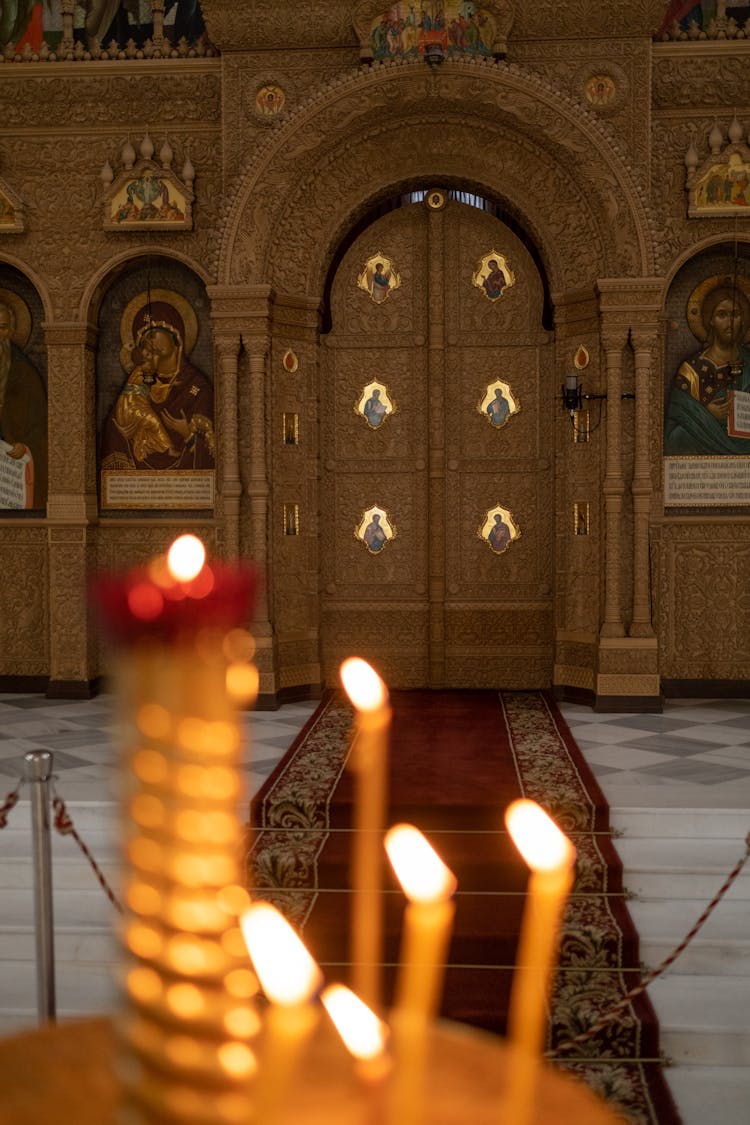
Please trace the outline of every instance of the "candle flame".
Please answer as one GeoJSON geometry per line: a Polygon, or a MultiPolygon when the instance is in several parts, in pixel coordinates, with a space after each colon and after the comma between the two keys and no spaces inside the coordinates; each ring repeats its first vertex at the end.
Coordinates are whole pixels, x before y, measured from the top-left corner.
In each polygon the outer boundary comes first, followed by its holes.
{"type": "Polygon", "coordinates": [[[319,968],[296,933],[277,909],[267,903],[258,902],[252,905],[242,916],[240,920],[243,937],[263,989],[273,1003],[288,1006],[298,1005],[309,1001],[322,982],[322,975],[319,968]]]}
{"type": "Polygon", "coordinates": [[[359,657],[352,657],[344,661],[340,668],[340,675],[344,689],[355,708],[361,711],[375,711],[387,701],[387,690],[382,679],[368,663],[359,657]]]}
{"type": "Polygon", "coordinates": [[[575,860],[575,848],[545,811],[535,802],[521,798],[510,805],[505,814],[505,823],[514,843],[529,866],[535,871],[567,870],[575,860]]]}
{"type": "Polygon", "coordinates": [[[199,538],[191,534],[186,534],[177,538],[170,547],[167,556],[167,567],[174,580],[184,583],[192,581],[202,570],[206,556],[205,546],[199,538]]]}
{"type": "Polygon", "coordinates": [[[412,901],[424,903],[446,901],[456,890],[456,878],[420,831],[409,824],[400,824],[391,828],[385,836],[385,846],[391,865],[407,897],[412,901]]]}
{"type": "Polygon", "coordinates": [[[321,1000],[345,1045],[355,1058],[366,1060],[378,1058],[384,1051],[386,1039],[386,1026],[364,1002],[352,991],[340,984],[334,984],[325,988],[321,995],[321,1000]]]}

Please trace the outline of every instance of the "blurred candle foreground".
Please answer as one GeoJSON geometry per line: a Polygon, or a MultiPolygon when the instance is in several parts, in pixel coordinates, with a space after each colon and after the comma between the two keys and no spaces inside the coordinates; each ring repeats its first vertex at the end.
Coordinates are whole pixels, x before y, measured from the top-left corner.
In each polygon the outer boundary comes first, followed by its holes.
{"type": "Polygon", "coordinates": [[[183,1123],[209,1120],[216,1125],[245,1125],[252,1107],[252,1081],[257,1065],[254,1041],[261,1025],[254,1002],[258,982],[247,961],[238,920],[250,901],[242,884],[239,761],[241,740],[236,704],[249,702],[255,678],[251,675],[241,693],[227,691],[227,670],[252,651],[252,638],[240,627],[249,618],[256,580],[252,572],[205,562],[204,545],[193,536],[184,536],[163,556],[123,576],[105,575],[94,582],[93,594],[118,655],[117,678],[124,754],[121,772],[125,915],[122,929],[124,994],[118,1020],[118,1068],[123,1090],[122,1121],[183,1123]]]}
{"type": "Polygon", "coordinates": [[[404,912],[403,932],[392,1024],[394,1039],[394,1069],[390,1119],[394,1124],[404,1122],[416,1125],[424,1118],[428,1033],[439,1007],[442,981],[455,910],[451,898],[456,888],[456,878],[419,830],[410,825],[400,824],[390,829],[385,838],[385,848],[394,871],[409,901],[404,912]]]}
{"type": "Polygon", "coordinates": [[[512,1054],[503,1125],[529,1125],[533,1116],[536,1088],[547,1023],[547,1003],[554,972],[560,923],[566,900],[573,882],[573,869],[576,853],[574,847],[542,808],[531,800],[514,801],[506,810],[505,822],[514,843],[531,870],[521,929],[516,967],[511,992],[508,1026],[508,1037],[512,1054]]]}
{"type": "Polygon", "coordinates": [[[340,984],[333,984],[326,987],[321,994],[321,1000],[339,1035],[355,1061],[355,1071],[365,1098],[365,1109],[362,1117],[363,1125],[383,1125],[383,1109],[384,1081],[389,1069],[389,1060],[386,1050],[388,1031],[386,1024],[351,990],[340,984]]]}
{"type": "Polygon", "coordinates": [[[352,935],[351,956],[353,989],[372,1009],[379,1011],[381,1003],[380,971],[383,939],[382,842],[387,803],[388,743],[391,713],[386,686],[371,666],[359,658],[350,658],[341,665],[340,674],[343,686],[356,711],[355,733],[349,764],[356,777],[355,789],[352,858],[352,935]]]}
{"type": "Polygon", "coordinates": [[[318,1021],[318,1010],[311,1001],[322,984],[322,975],[319,968],[296,933],[276,908],[267,903],[260,902],[252,905],[241,919],[242,933],[262,988],[271,1003],[266,1015],[260,1049],[260,1069],[257,1082],[256,1107],[256,1120],[263,1125],[273,1125],[279,1115],[285,1093],[292,1081],[305,1045],[314,1031],[318,1021]]]}

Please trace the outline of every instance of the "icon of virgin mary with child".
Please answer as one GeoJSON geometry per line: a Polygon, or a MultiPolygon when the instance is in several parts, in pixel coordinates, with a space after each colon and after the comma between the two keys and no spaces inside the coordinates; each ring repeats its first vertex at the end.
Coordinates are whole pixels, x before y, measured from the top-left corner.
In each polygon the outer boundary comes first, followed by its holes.
{"type": "Polygon", "coordinates": [[[102,469],[185,470],[214,468],[215,462],[213,387],[208,378],[185,357],[185,323],[179,311],[166,301],[145,302],[133,320],[132,369],[104,426],[102,445],[102,469]]]}

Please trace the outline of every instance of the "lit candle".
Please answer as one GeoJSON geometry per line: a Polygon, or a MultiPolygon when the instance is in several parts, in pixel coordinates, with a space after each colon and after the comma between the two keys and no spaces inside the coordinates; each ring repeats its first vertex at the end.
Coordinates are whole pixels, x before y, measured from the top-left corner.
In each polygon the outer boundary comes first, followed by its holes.
{"type": "Polygon", "coordinates": [[[317,1010],[311,1002],[322,982],[322,975],[319,968],[296,933],[276,908],[269,904],[258,901],[241,918],[242,933],[261,985],[271,1003],[266,1016],[261,1048],[255,1119],[263,1125],[272,1125],[279,1115],[284,1094],[288,1089],[302,1052],[317,1023],[317,1010]]]}
{"type": "Polygon", "coordinates": [[[256,577],[249,571],[206,563],[204,546],[195,536],[183,536],[161,557],[122,576],[104,576],[96,581],[94,591],[107,631],[116,643],[120,667],[117,683],[123,715],[124,749],[122,829],[124,861],[124,989],[118,1036],[125,1113],[145,1123],[169,1120],[176,1125],[201,1117],[225,1125],[247,1118],[256,1063],[254,1045],[260,1022],[254,1006],[258,982],[246,963],[238,919],[249,898],[241,885],[243,830],[236,813],[241,795],[239,763],[242,743],[235,701],[227,692],[224,640],[239,631],[251,608],[256,577]]]}
{"type": "Polygon", "coordinates": [[[387,1026],[354,992],[339,983],[325,987],[321,995],[321,1000],[343,1042],[355,1060],[355,1068],[365,1099],[364,1120],[379,1125],[382,1121],[383,1080],[388,1073],[389,1061],[386,1051],[388,1032],[387,1026]]]}
{"type": "Polygon", "coordinates": [[[508,1024],[508,1038],[513,1052],[506,1095],[506,1112],[502,1120],[508,1125],[527,1125],[532,1119],[538,1070],[544,1043],[547,1017],[547,1002],[555,965],[559,927],[565,903],[573,881],[574,847],[541,807],[531,800],[517,800],[506,809],[505,822],[513,841],[532,871],[523,915],[516,969],[512,985],[508,1024]]]}
{"type": "Polygon", "coordinates": [[[452,896],[456,888],[456,878],[418,829],[402,823],[390,829],[385,838],[385,847],[393,869],[409,901],[405,910],[393,1022],[394,1042],[394,1073],[391,1109],[393,1123],[406,1122],[415,1125],[424,1118],[424,1089],[429,1026],[439,1009],[440,991],[455,909],[452,896]]]}
{"type": "Polygon", "coordinates": [[[340,674],[345,691],[356,710],[355,734],[349,764],[356,777],[353,821],[351,945],[352,979],[354,990],[371,1008],[379,1010],[381,1003],[380,967],[382,956],[383,921],[382,878],[382,842],[387,802],[388,736],[391,714],[387,690],[381,678],[366,662],[358,658],[350,658],[341,665],[340,674]]]}

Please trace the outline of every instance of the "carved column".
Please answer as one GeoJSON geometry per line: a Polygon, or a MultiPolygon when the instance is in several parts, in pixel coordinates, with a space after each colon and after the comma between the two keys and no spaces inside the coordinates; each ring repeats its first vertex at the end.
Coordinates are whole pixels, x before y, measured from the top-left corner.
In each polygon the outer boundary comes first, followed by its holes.
{"type": "Polygon", "coordinates": [[[634,470],[632,483],[634,532],[633,551],[633,608],[630,635],[634,637],[650,637],[654,635],[651,619],[651,598],[649,560],[649,528],[651,499],[650,440],[652,429],[650,397],[652,362],[656,341],[656,322],[634,330],[632,335],[635,363],[635,429],[634,470]]]}
{"type": "Polygon", "coordinates": [[[445,376],[444,211],[438,210],[428,212],[430,253],[429,310],[428,399],[430,403],[428,523],[430,530],[429,573],[429,682],[432,688],[441,688],[445,681],[445,442],[444,430],[445,376]]]}
{"type": "Polygon", "coordinates": [[[162,49],[164,44],[164,0],[152,0],[152,7],[153,29],[152,41],[155,48],[162,49]]]}
{"type": "Polygon", "coordinates": [[[651,482],[649,455],[651,449],[650,398],[651,348],[654,342],[662,283],[657,277],[604,279],[597,282],[600,298],[601,334],[607,362],[607,456],[604,490],[607,517],[605,618],[600,633],[596,687],[597,708],[627,710],[661,710],[657,643],[650,624],[648,546],[651,482]],[[629,335],[632,339],[635,364],[635,416],[633,430],[633,447],[623,456],[622,404],[624,351],[629,335]],[[621,576],[627,564],[623,545],[632,534],[633,589],[621,597],[621,576]],[[623,526],[623,496],[626,484],[631,490],[633,501],[632,526],[623,526]],[[630,633],[625,636],[623,627],[624,604],[630,607],[630,633]],[[625,465],[630,463],[632,453],[632,476],[625,482],[625,465]]]}
{"type": "Polygon", "coordinates": [[[606,471],[603,489],[605,505],[606,538],[605,551],[605,606],[604,619],[600,632],[601,637],[619,637],[625,635],[621,602],[622,502],[624,490],[622,455],[622,354],[628,332],[619,326],[608,328],[605,323],[602,334],[606,360],[606,384],[607,402],[606,425],[606,471]]]}
{"type": "MultiPolygon", "coordinates": [[[[268,350],[268,340],[254,335],[245,344],[249,355],[250,447],[250,460],[248,468],[247,493],[250,501],[251,515],[251,554],[264,577],[268,570],[268,521],[269,487],[266,458],[266,369],[268,350]]],[[[262,582],[254,618],[254,631],[258,640],[258,649],[271,647],[271,627],[266,583],[262,582]]]]}
{"type": "Polygon", "coordinates": [[[234,561],[239,555],[239,536],[240,502],[242,487],[240,476],[238,434],[239,416],[238,401],[238,359],[241,343],[239,331],[230,334],[218,335],[215,340],[219,361],[219,372],[217,401],[221,400],[221,489],[223,504],[225,544],[227,558],[234,561]]]}
{"type": "Polygon", "coordinates": [[[66,52],[74,50],[74,24],[75,0],[61,0],[61,10],[63,30],[62,38],[58,52],[62,55],[66,52]]]}
{"type": "Polygon", "coordinates": [[[52,697],[87,696],[95,673],[96,647],[94,629],[87,598],[86,579],[92,568],[93,554],[90,525],[97,521],[95,403],[95,331],[86,324],[57,322],[44,324],[48,356],[49,384],[49,478],[48,507],[50,671],[48,695],[52,697]]]}

